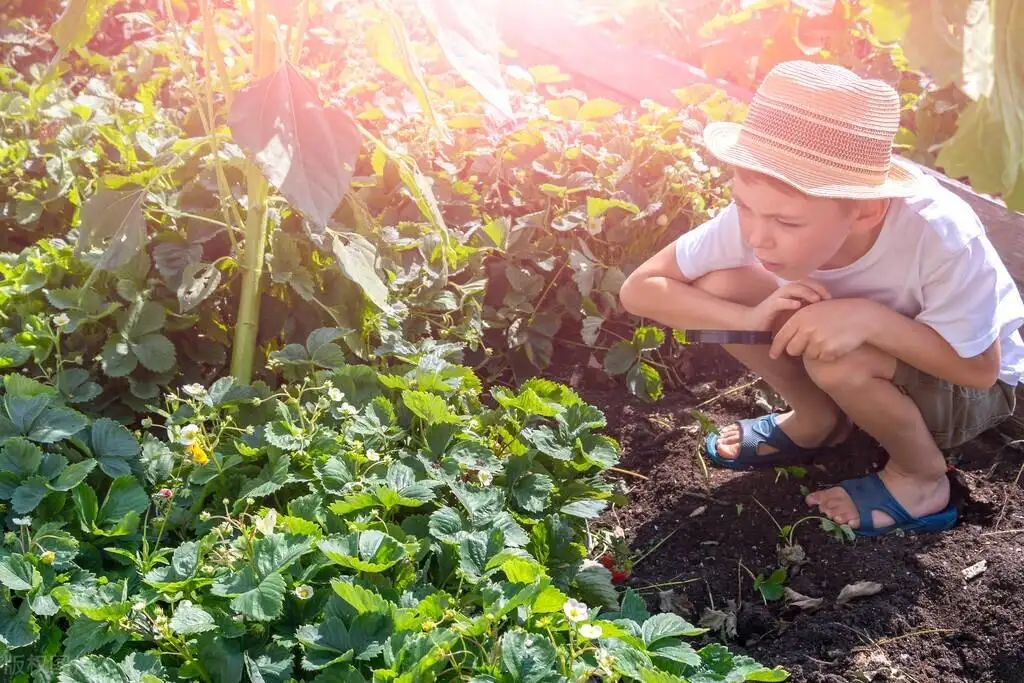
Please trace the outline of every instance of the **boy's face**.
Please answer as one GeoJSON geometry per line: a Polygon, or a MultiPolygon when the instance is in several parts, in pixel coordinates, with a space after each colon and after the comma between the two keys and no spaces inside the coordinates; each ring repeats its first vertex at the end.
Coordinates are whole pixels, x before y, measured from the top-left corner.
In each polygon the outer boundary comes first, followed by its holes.
{"type": "Polygon", "coordinates": [[[838,200],[809,197],[771,181],[736,174],[733,180],[733,198],[737,207],[743,239],[756,255],[767,270],[787,280],[803,279],[813,271],[826,266],[837,254],[853,230],[857,221],[857,212],[847,204],[838,200]]]}

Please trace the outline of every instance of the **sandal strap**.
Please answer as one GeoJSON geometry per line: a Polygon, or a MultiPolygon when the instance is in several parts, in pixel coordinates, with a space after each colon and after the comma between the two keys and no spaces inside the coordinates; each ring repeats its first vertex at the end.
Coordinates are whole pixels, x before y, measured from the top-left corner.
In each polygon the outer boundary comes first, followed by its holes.
{"type": "Polygon", "coordinates": [[[870,531],[875,529],[872,512],[876,510],[884,512],[894,519],[895,526],[903,526],[917,521],[892,495],[876,472],[862,477],[841,481],[838,485],[846,490],[857,509],[860,521],[859,528],[866,531],[870,531]]]}
{"type": "Polygon", "coordinates": [[[739,457],[745,459],[765,457],[757,454],[757,449],[762,443],[776,448],[780,453],[805,453],[812,449],[805,449],[795,444],[778,425],[777,420],[779,413],[771,413],[760,417],[741,420],[737,423],[741,430],[741,449],[739,457]]]}

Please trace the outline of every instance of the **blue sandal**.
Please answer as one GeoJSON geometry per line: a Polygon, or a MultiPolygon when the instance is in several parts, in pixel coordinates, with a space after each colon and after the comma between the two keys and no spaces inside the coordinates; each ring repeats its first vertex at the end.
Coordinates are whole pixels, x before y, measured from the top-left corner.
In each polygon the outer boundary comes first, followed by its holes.
{"type": "MultiPolygon", "coordinates": [[[[777,422],[780,413],[772,413],[757,418],[743,419],[737,422],[741,430],[741,447],[737,458],[725,458],[717,454],[717,433],[712,433],[707,436],[705,444],[705,456],[715,464],[724,467],[734,469],[750,469],[807,464],[813,460],[815,453],[826,446],[806,448],[797,445],[782,431],[777,422]],[[761,455],[757,453],[758,446],[763,443],[776,448],[778,452],[761,455]]],[[[839,424],[836,429],[824,443],[829,444],[843,425],[839,424]]]]}
{"type": "Polygon", "coordinates": [[[958,511],[952,500],[943,511],[917,518],[911,516],[899,502],[894,498],[876,472],[865,476],[840,482],[839,486],[847,491],[857,508],[860,521],[859,527],[853,530],[856,535],[872,537],[885,535],[898,529],[907,532],[927,533],[944,531],[953,527],[958,520],[958,511]],[[872,510],[878,510],[886,513],[894,519],[895,525],[880,528],[873,527],[872,510]]]}

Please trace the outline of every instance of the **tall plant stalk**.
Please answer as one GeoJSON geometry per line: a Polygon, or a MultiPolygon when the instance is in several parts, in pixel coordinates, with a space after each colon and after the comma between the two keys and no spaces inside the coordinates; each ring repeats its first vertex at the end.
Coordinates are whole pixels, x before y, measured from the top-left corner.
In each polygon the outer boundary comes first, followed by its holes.
{"type": "MultiPolygon", "coordinates": [[[[263,274],[267,236],[267,217],[268,183],[258,168],[250,162],[246,173],[248,200],[248,212],[246,217],[244,250],[242,262],[242,284],[232,352],[231,374],[241,382],[247,383],[251,382],[257,346],[260,309],[260,284],[263,274]]],[[[255,0],[253,16],[254,33],[253,50],[253,69],[257,79],[271,75],[276,65],[276,51],[272,37],[267,35],[268,22],[265,0],[255,0]]]]}

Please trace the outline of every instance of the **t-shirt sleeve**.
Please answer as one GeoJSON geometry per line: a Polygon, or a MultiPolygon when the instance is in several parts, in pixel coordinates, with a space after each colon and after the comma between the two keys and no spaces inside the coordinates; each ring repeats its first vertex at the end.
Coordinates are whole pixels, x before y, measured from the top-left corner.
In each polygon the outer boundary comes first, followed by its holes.
{"type": "Polygon", "coordinates": [[[724,210],[709,220],[679,237],[676,242],[676,260],[681,273],[689,280],[694,280],[712,271],[754,264],[756,259],[751,250],[745,246],[741,235],[737,211],[734,203],[730,203],[724,210]]]}
{"type": "Polygon", "coordinates": [[[923,308],[916,320],[931,327],[945,339],[961,357],[973,357],[987,350],[1003,333],[1024,325],[1024,308],[1015,284],[988,240],[982,237],[974,237],[925,276],[923,283],[923,308]]]}

